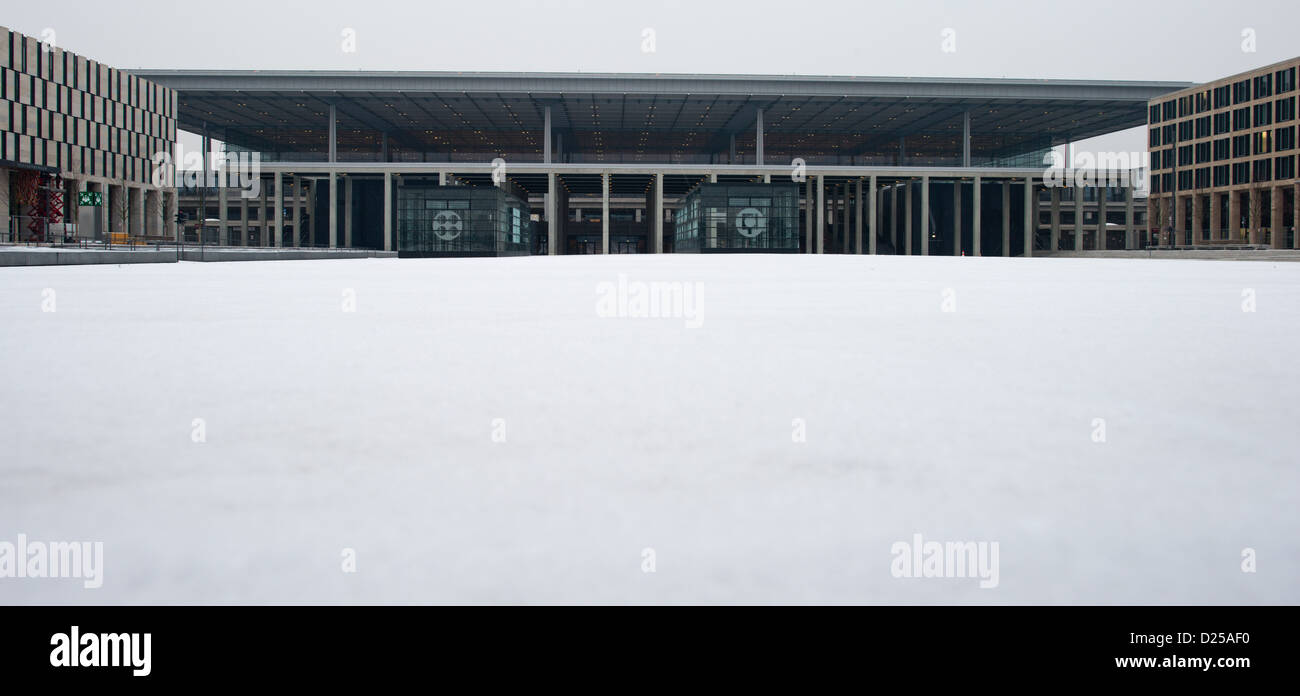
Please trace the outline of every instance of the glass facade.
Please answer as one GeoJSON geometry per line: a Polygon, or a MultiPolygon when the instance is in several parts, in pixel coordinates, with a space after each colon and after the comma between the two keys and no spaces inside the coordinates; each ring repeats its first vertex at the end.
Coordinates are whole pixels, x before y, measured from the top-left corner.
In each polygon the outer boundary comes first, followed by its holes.
{"type": "Polygon", "coordinates": [[[798,184],[782,184],[745,183],[741,184],[705,183],[695,188],[685,199],[675,218],[673,250],[677,252],[797,252],[799,248],[800,213],[798,184]]]}
{"type": "Polygon", "coordinates": [[[528,204],[522,198],[499,187],[439,186],[435,184],[412,183],[398,187],[397,206],[398,251],[400,256],[494,256],[529,255],[531,247],[532,226],[528,204]]]}

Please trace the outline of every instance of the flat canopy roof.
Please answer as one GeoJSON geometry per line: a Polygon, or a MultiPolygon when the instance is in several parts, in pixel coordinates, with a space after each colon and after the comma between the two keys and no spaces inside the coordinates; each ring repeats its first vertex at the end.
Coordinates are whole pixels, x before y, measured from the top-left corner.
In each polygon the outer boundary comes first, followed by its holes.
{"type": "Polygon", "coordinates": [[[763,112],[766,151],[775,157],[805,152],[811,155],[868,155],[897,148],[902,137],[910,154],[959,148],[965,113],[969,112],[973,152],[995,158],[1145,124],[1148,99],[1192,85],[1182,82],[820,76],[386,71],[280,71],[132,70],[133,74],[179,91],[179,126],[195,133],[206,127],[218,137],[249,146],[314,151],[323,145],[330,104],[336,108],[340,149],[374,147],[377,132],[395,149],[540,153],[545,109],[551,107],[553,132],[565,134],[565,151],[590,155],[639,152],[726,153],[734,134],[739,152],[752,151],[757,110],[763,112]]]}

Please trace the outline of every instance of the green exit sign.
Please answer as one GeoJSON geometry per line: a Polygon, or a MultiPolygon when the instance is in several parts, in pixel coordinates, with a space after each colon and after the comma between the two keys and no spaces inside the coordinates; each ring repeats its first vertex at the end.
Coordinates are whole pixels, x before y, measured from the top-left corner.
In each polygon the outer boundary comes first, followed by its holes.
{"type": "Polygon", "coordinates": [[[102,193],[94,191],[82,191],[78,193],[78,206],[102,206],[102,193]]]}

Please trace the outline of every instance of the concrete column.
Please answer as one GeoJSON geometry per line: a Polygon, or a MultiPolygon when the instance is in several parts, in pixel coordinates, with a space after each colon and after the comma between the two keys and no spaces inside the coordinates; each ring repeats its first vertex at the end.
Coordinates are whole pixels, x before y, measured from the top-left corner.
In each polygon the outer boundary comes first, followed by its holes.
{"type": "MultiPolygon", "coordinates": [[[[337,136],[336,131],[337,121],[336,108],[334,104],[330,104],[328,114],[329,121],[328,134],[329,139],[328,148],[329,163],[333,163],[337,161],[337,136]]],[[[335,199],[331,197],[331,205],[335,199]]],[[[331,240],[331,247],[335,246],[331,240]]]]}
{"type": "Polygon", "coordinates": [[[264,178],[259,179],[260,196],[259,199],[259,213],[258,220],[260,233],[259,234],[260,247],[269,247],[271,243],[271,232],[269,220],[269,213],[268,204],[269,198],[268,187],[264,178]]]}
{"type": "Polygon", "coordinates": [[[97,211],[99,223],[99,234],[96,239],[109,240],[111,218],[110,209],[110,198],[113,194],[112,190],[112,186],[106,183],[96,185],[101,193],[101,205],[97,211]]]}
{"type": "Polygon", "coordinates": [[[920,205],[921,205],[920,216],[920,236],[921,256],[929,256],[930,231],[929,228],[929,179],[928,175],[923,175],[921,182],[920,205]]]}
{"type": "MultiPolygon", "coordinates": [[[[551,107],[548,105],[544,107],[544,135],[543,162],[549,165],[552,161],[552,126],[551,107]]],[[[549,255],[554,253],[548,245],[548,253],[549,255]]],[[[548,228],[550,225],[551,219],[548,215],[548,228]]],[[[548,243],[549,245],[550,239],[548,236],[548,243]]],[[[548,175],[550,178],[554,175],[548,175]]]]}
{"type": "Polygon", "coordinates": [[[854,253],[860,255],[864,253],[863,244],[863,227],[864,205],[862,180],[858,179],[855,184],[854,197],[855,202],[854,211],[854,253]]]}
{"type": "Polygon", "coordinates": [[[869,182],[869,193],[866,200],[868,208],[867,213],[868,225],[867,236],[868,253],[872,255],[877,255],[877,236],[878,232],[877,213],[877,176],[871,175],[869,182]]]}
{"type": "Polygon", "coordinates": [[[1251,244],[1262,244],[1262,227],[1261,190],[1257,188],[1251,187],[1249,194],[1249,208],[1248,212],[1249,234],[1249,240],[1251,244]]]}
{"type": "MultiPolygon", "coordinates": [[[[610,173],[602,173],[602,253],[606,254],[610,253],[610,173]]],[[[713,175],[716,182],[716,174],[713,175]]]]}
{"type": "Polygon", "coordinates": [[[1183,233],[1183,229],[1187,224],[1187,220],[1183,220],[1183,216],[1187,214],[1183,212],[1183,196],[1174,193],[1174,242],[1176,246],[1178,242],[1178,235],[1183,233]]]}
{"type": "Polygon", "coordinates": [[[1133,187],[1131,184],[1125,187],[1125,228],[1126,232],[1125,237],[1125,249],[1136,249],[1135,235],[1136,231],[1135,222],[1133,187]]]}
{"type": "Polygon", "coordinates": [[[393,251],[393,218],[392,173],[389,171],[385,171],[383,181],[383,251],[393,251]]]}
{"type": "Polygon", "coordinates": [[[1193,245],[1201,244],[1203,226],[1202,219],[1202,195],[1195,193],[1190,196],[1192,203],[1192,217],[1191,221],[1192,241],[1193,245]]]}
{"type": "Polygon", "coordinates": [[[219,229],[218,240],[218,244],[224,246],[229,245],[229,235],[227,189],[225,186],[224,171],[218,179],[218,225],[219,229]]]}
{"type": "Polygon", "coordinates": [[[1024,182],[1023,221],[1023,256],[1029,258],[1033,256],[1034,233],[1037,221],[1034,215],[1035,205],[1034,207],[1035,193],[1032,177],[1027,177],[1024,182]]]}
{"type": "Polygon", "coordinates": [[[840,245],[836,252],[841,253],[848,253],[849,241],[850,202],[851,190],[850,185],[846,182],[842,188],[842,195],[841,200],[843,209],[842,212],[841,225],[842,229],[839,235],[840,245]]]}
{"type": "Polygon", "coordinates": [[[146,189],[144,203],[145,235],[157,237],[163,236],[163,221],[162,192],[157,189],[146,189]]]}
{"type": "Polygon", "coordinates": [[[171,190],[163,192],[164,220],[164,236],[178,242],[182,241],[180,227],[176,220],[178,212],[178,192],[175,188],[171,190]]]}
{"type": "Polygon", "coordinates": [[[899,237],[899,223],[900,217],[898,203],[898,186],[896,182],[891,185],[889,190],[890,202],[890,231],[891,241],[894,247],[894,253],[898,254],[901,248],[899,237]]]}
{"type": "Polygon", "coordinates": [[[353,180],[351,176],[344,174],[344,215],[343,238],[343,247],[348,248],[353,247],[353,180]]]}
{"type": "Polygon", "coordinates": [[[1106,242],[1107,232],[1106,220],[1107,206],[1107,198],[1109,187],[1105,186],[1099,186],[1097,190],[1097,233],[1095,241],[1095,250],[1106,250],[1107,246],[1106,242]]]}
{"type": "Polygon", "coordinates": [[[962,158],[962,167],[970,167],[971,153],[971,133],[970,112],[966,110],[963,114],[962,158]]]}
{"type": "Polygon", "coordinates": [[[143,200],[144,189],[129,186],[124,189],[127,194],[127,199],[129,208],[128,217],[128,228],[127,233],[132,236],[143,236],[145,233],[143,207],[143,200]]]}
{"type": "Polygon", "coordinates": [[[1004,180],[1002,188],[1002,245],[1001,249],[1003,257],[1010,257],[1010,217],[1011,185],[1009,180],[1004,180]]]}
{"type": "Polygon", "coordinates": [[[974,177],[972,189],[972,247],[974,256],[982,256],[981,247],[982,242],[981,235],[981,200],[982,193],[981,188],[982,184],[980,176],[974,177]]]}
{"type": "Polygon", "coordinates": [[[438,172],[439,182],[438,186],[443,187],[448,185],[448,172],[443,171],[438,172]]]}
{"type": "Polygon", "coordinates": [[[1049,250],[1054,251],[1059,250],[1061,226],[1060,221],[1060,194],[1061,188],[1059,185],[1050,187],[1050,235],[1049,250]]]}
{"type": "Polygon", "coordinates": [[[816,197],[817,203],[815,235],[816,253],[820,254],[824,253],[825,223],[825,216],[824,179],[822,175],[817,175],[816,180],[817,195],[816,197]]]}
{"type": "Polygon", "coordinates": [[[1228,217],[1224,212],[1224,208],[1228,205],[1230,195],[1221,192],[1211,194],[1211,209],[1210,224],[1212,231],[1212,237],[1216,240],[1226,239],[1230,233],[1226,221],[1228,217]]]}
{"type": "Polygon", "coordinates": [[[295,175],[290,175],[290,184],[292,187],[292,195],[291,208],[292,212],[291,219],[293,231],[291,235],[285,239],[285,246],[292,247],[296,247],[300,245],[303,238],[301,224],[301,207],[300,203],[301,197],[302,180],[295,175]]]}
{"type": "Polygon", "coordinates": [[[1075,251],[1083,251],[1084,237],[1084,213],[1083,209],[1084,187],[1071,187],[1071,189],[1074,199],[1074,207],[1075,215],[1073,247],[1075,251]]]}
{"type": "Polygon", "coordinates": [[[1237,190],[1232,190],[1227,193],[1228,197],[1229,221],[1229,239],[1234,242],[1241,240],[1240,192],[1237,190]]]}
{"type": "Polygon", "coordinates": [[[905,237],[903,246],[905,250],[906,255],[912,255],[913,240],[912,229],[912,195],[913,188],[912,183],[909,179],[905,184],[903,227],[903,233],[905,237]]]}
{"type": "Polygon", "coordinates": [[[663,173],[655,173],[654,196],[655,211],[654,224],[654,253],[659,254],[663,252],[663,173]]]}
{"type": "Polygon", "coordinates": [[[276,248],[283,246],[283,210],[284,206],[283,193],[283,178],[282,173],[278,171],[274,173],[273,187],[274,185],[273,214],[273,239],[274,245],[276,248]]]}
{"type": "Polygon", "coordinates": [[[241,216],[240,223],[240,238],[239,245],[244,246],[248,245],[249,233],[249,214],[248,199],[241,196],[240,197],[240,211],[241,216]]]}
{"type": "Polygon", "coordinates": [[[1270,202],[1271,206],[1270,234],[1272,248],[1285,248],[1285,232],[1282,227],[1283,217],[1283,187],[1274,185],[1271,190],[1270,202]]]}
{"type": "MultiPolygon", "coordinates": [[[[10,201],[10,170],[0,167],[0,241],[11,241],[12,228],[10,201]]],[[[83,232],[78,231],[80,235],[85,236],[83,232]]]]}
{"type": "Polygon", "coordinates": [[[815,232],[814,213],[814,198],[813,194],[814,178],[808,178],[805,183],[805,234],[806,240],[805,253],[814,253],[815,249],[815,245],[814,236],[815,232]]]}
{"type": "Polygon", "coordinates": [[[962,182],[958,180],[953,183],[953,241],[954,245],[953,256],[962,256],[962,182]]]}
{"type": "MultiPolygon", "coordinates": [[[[557,181],[554,172],[547,172],[547,192],[544,202],[544,216],[547,222],[547,255],[558,255],[558,230],[559,224],[557,218],[557,181]]],[[[547,137],[546,158],[549,163],[549,149],[550,118],[549,106],[546,110],[547,137]]]]}
{"type": "Polygon", "coordinates": [[[1293,225],[1292,248],[1300,248],[1300,180],[1293,187],[1293,196],[1292,200],[1293,206],[1293,225]]]}
{"type": "Polygon", "coordinates": [[[763,111],[760,107],[756,112],[756,166],[764,166],[764,130],[763,111]]]}
{"type": "Polygon", "coordinates": [[[328,203],[329,207],[328,224],[328,240],[329,248],[337,248],[338,244],[338,224],[337,216],[338,208],[337,204],[338,200],[337,195],[337,174],[331,169],[328,179],[328,203]]]}
{"type": "Polygon", "coordinates": [[[712,183],[717,183],[718,179],[718,176],[716,172],[709,174],[709,182],[712,183]]]}

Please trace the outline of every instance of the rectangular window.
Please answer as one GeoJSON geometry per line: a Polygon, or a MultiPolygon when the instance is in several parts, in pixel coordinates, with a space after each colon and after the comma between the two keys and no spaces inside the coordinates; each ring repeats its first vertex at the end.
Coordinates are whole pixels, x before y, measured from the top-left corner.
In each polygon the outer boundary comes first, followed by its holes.
{"type": "Polygon", "coordinates": [[[1272,96],[1272,78],[1274,76],[1270,73],[1254,78],[1254,93],[1256,98],[1263,98],[1272,96]]]}
{"type": "Polygon", "coordinates": [[[1267,154],[1272,152],[1272,133],[1269,131],[1263,131],[1254,134],[1253,141],[1253,154],[1257,155],[1262,154],[1267,154]]]}
{"type": "Polygon", "coordinates": [[[1271,124],[1273,111],[1269,103],[1255,105],[1254,110],[1254,126],[1263,126],[1271,124]]]}
{"type": "Polygon", "coordinates": [[[1276,81],[1276,92],[1279,94],[1294,90],[1296,86],[1296,69],[1293,67],[1278,71],[1275,75],[1276,81]]]}
{"type": "Polygon", "coordinates": [[[1155,147],[1160,145],[1160,128],[1151,128],[1149,131],[1149,147],[1155,147]]]}
{"type": "Polygon", "coordinates": [[[1214,126],[1214,134],[1217,135],[1227,133],[1231,131],[1231,114],[1228,112],[1222,112],[1213,115],[1214,126]]]}
{"type": "Polygon", "coordinates": [[[1246,162],[1232,164],[1232,185],[1246,184],[1250,182],[1250,164],[1246,162]]]}
{"type": "Polygon", "coordinates": [[[1213,168],[1213,185],[1216,187],[1228,186],[1230,181],[1229,174],[1229,165],[1219,165],[1214,167],[1213,168]]]}
{"type": "Polygon", "coordinates": [[[1246,79],[1233,84],[1232,88],[1233,104],[1235,105],[1250,101],[1251,97],[1250,87],[1251,88],[1250,80],[1246,79]]]}
{"type": "Polygon", "coordinates": [[[1203,142],[1195,144],[1195,160],[1197,164],[1206,163],[1211,161],[1211,142],[1203,142]]]}
{"type": "Polygon", "coordinates": [[[1196,113],[1201,113],[1210,109],[1211,99],[1211,92],[1207,90],[1196,94],[1196,113]]]}
{"type": "Polygon", "coordinates": [[[1242,135],[1232,137],[1232,157],[1235,158],[1249,156],[1251,153],[1250,135],[1242,135]]]}
{"type": "Polygon", "coordinates": [[[1296,177],[1295,170],[1295,156],[1284,156],[1275,159],[1275,172],[1277,180],[1292,179],[1296,177]]]}
{"type": "Polygon", "coordinates": [[[1250,111],[1249,106],[1232,110],[1232,125],[1233,131],[1247,130],[1251,127],[1250,111]]]}
{"type": "Polygon", "coordinates": [[[1195,137],[1200,138],[1209,137],[1211,134],[1211,120],[1209,116],[1206,116],[1195,119],[1195,137]]]}
{"type": "Polygon", "coordinates": [[[1254,181],[1259,182],[1272,181],[1272,159],[1266,159],[1268,158],[1254,161],[1254,181]]]}
{"type": "Polygon", "coordinates": [[[1214,141],[1213,144],[1214,160],[1219,161],[1230,158],[1230,138],[1223,138],[1214,141]]]}
{"type": "Polygon", "coordinates": [[[1275,122],[1281,122],[1295,119],[1295,97],[1289,97],[1277,100],[1275,103],[1276,107],[1275,112],[1275,122]]]}
{"type": "Polygon", "coordinates": [[[1149,123],[1154,124],[1160,122],[1160,105],[1153,105],[1149,107],[1149,123]]]}
{"type": "Polygon", "coordinates": [[[1275,151],[1284,151],[1293,149],[1295,146],[1296,130],[1294,126],[1288,126],[1274,130],[1274,139],[1275,137],[1274,147],[1275,151]]]}
{"type": "Polygon", "coordinates": [[[1214,89],[1214,109],[1223,108],[1231,105],[1231,85],[1225,85],[1214,89]]]}

